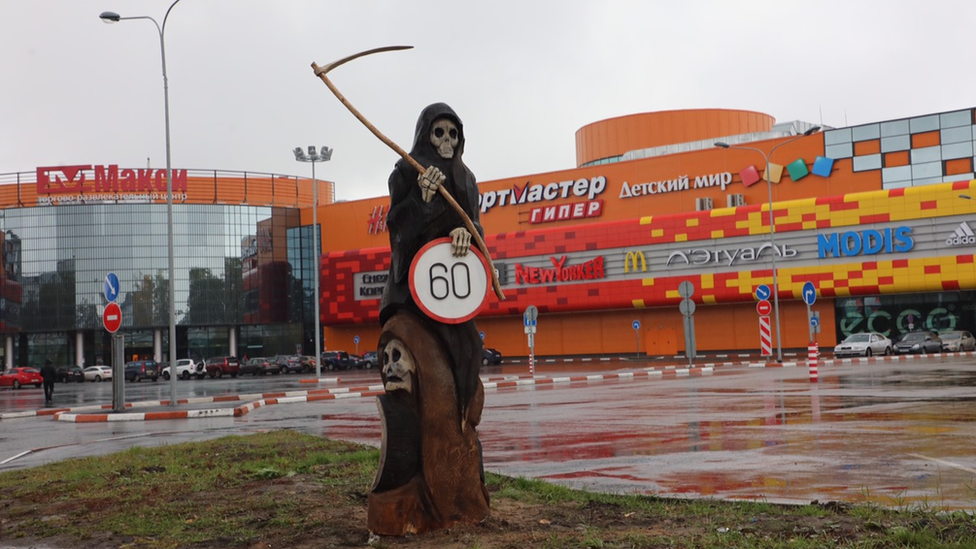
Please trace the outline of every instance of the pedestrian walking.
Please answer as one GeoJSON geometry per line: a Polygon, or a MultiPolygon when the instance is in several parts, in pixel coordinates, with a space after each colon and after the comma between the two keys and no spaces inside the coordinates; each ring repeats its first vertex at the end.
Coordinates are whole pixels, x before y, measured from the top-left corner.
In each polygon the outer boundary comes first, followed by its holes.
{"type": "Polygon", "coordinates": [[[53,394],[57,376],[57,371],[55,368],[51,359],[46,359],[45,363],[40,372],[43,379],[43,383],[46,403],[51,403],[53,399],[53,394]]]}

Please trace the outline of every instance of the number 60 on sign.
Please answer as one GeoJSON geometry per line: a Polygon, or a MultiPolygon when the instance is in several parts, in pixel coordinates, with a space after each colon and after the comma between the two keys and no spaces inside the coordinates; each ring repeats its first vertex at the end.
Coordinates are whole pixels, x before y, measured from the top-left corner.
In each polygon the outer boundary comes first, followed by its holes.
{"type": "Polygon", "coordinates": [[[410,290],[415,302],[422,311],[433,319],[450,324],[458,324],[474,318],[480,311],[487,297],[489,289],[489,277],[486,262],[478,250],[472,247],[465,257],[453,257],[452,252],[451,238],[446,237],[429,242],[419,251],[412,262],[409,274],[409,282],[410,290]]]}

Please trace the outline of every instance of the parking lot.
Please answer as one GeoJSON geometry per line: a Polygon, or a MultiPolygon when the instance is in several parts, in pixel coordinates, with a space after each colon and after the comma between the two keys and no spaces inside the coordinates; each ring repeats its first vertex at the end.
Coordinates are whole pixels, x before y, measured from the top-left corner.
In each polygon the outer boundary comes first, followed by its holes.
{"type": "MultiPolygon", "coordinates": [[[[892,357],[821,364],[818,383],[812,383],[804,363],[768,368],[733,362],[691,368],[658,366],[630,367],[622,363],[575,365],[569,370],[553,364],[529,378],[521,365],[485,369],[486,407],[480,431],[487,469],[504,474],[532,477],[604,491],[786,502],[831,501],[872,501],[891,506],[918,505],[971,509],[976,507],[976,405],[976,358],[969,353],[954,356],[892,357]]],[[[264,430],[286,428],[378,446],[381,426],[373,398],[353,391],[379,383],[377,371],[351,371],[325,382],[304,383],[301,375],[178,382],[179,399],[254,394],[299,394],[317,390],[351,391],[346,398],[311,402],[300,398],[258,408],[237,417],[74,424],[43,416],[0,420],[0,470],[38,465],[70,457],[264,430]]],[[[110,383],[58,385],[54,405],[69,407],[111,402],[110,383]]],[[[43,392],[32,389],[0,392],[0,411],[43,409],[43,392]]],[[[169,384],[162,381],[127,385],[128,401],[157,401],[169,398],[169,384]]],[[[236,402],[206,406],[241,405],[236,402]]]]}

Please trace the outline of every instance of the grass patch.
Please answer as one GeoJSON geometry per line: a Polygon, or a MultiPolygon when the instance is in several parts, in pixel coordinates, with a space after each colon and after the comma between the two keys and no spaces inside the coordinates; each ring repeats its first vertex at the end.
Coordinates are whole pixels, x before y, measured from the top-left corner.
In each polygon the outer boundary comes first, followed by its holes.
{"type": "MultiPolygon", "coordinates": [[[[375,449],[286,430],[146,449],[136,448],[106,456],[78,459],[0,474],[0,544],[15,546],[45,545],[73,549],[104,547],[151,548],[363,547],[370,537],[366,529],[367,495],[380,457],[375,449]]],[[[536,480],[486,475],[492,498],[492,516],[482,524],[461,526],[420,537],[383,538],[377,547],[458,548],[659,548],[663,547],[740,548],[976,548],[976,521],[970,513],[943,513],[933,508],[887,509],[871,505],[836,504],[785,506],[761,502],[724,502],[713,500],[678,500],[638,495],[616,495],[579,491],[536,480]]]]}

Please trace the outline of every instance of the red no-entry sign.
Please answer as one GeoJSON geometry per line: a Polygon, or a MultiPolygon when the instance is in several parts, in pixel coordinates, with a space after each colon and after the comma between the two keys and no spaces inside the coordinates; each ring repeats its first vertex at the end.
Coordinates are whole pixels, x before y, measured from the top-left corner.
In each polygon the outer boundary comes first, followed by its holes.
{"type": "Polygon", "coordinates": [[[772,309],[770,302],[766,300],[761,300],[757,302],[756,311],[761,316],[768,316],[772,309]]]}
{"type": "Polygon", "coordinates": [[[103,313],[103,325],[106,330],[111,333],[116,333],[120,328],[122,321],[122,316],[120,306],[115,302],[109,302],[107,305],[103,313]]]}

